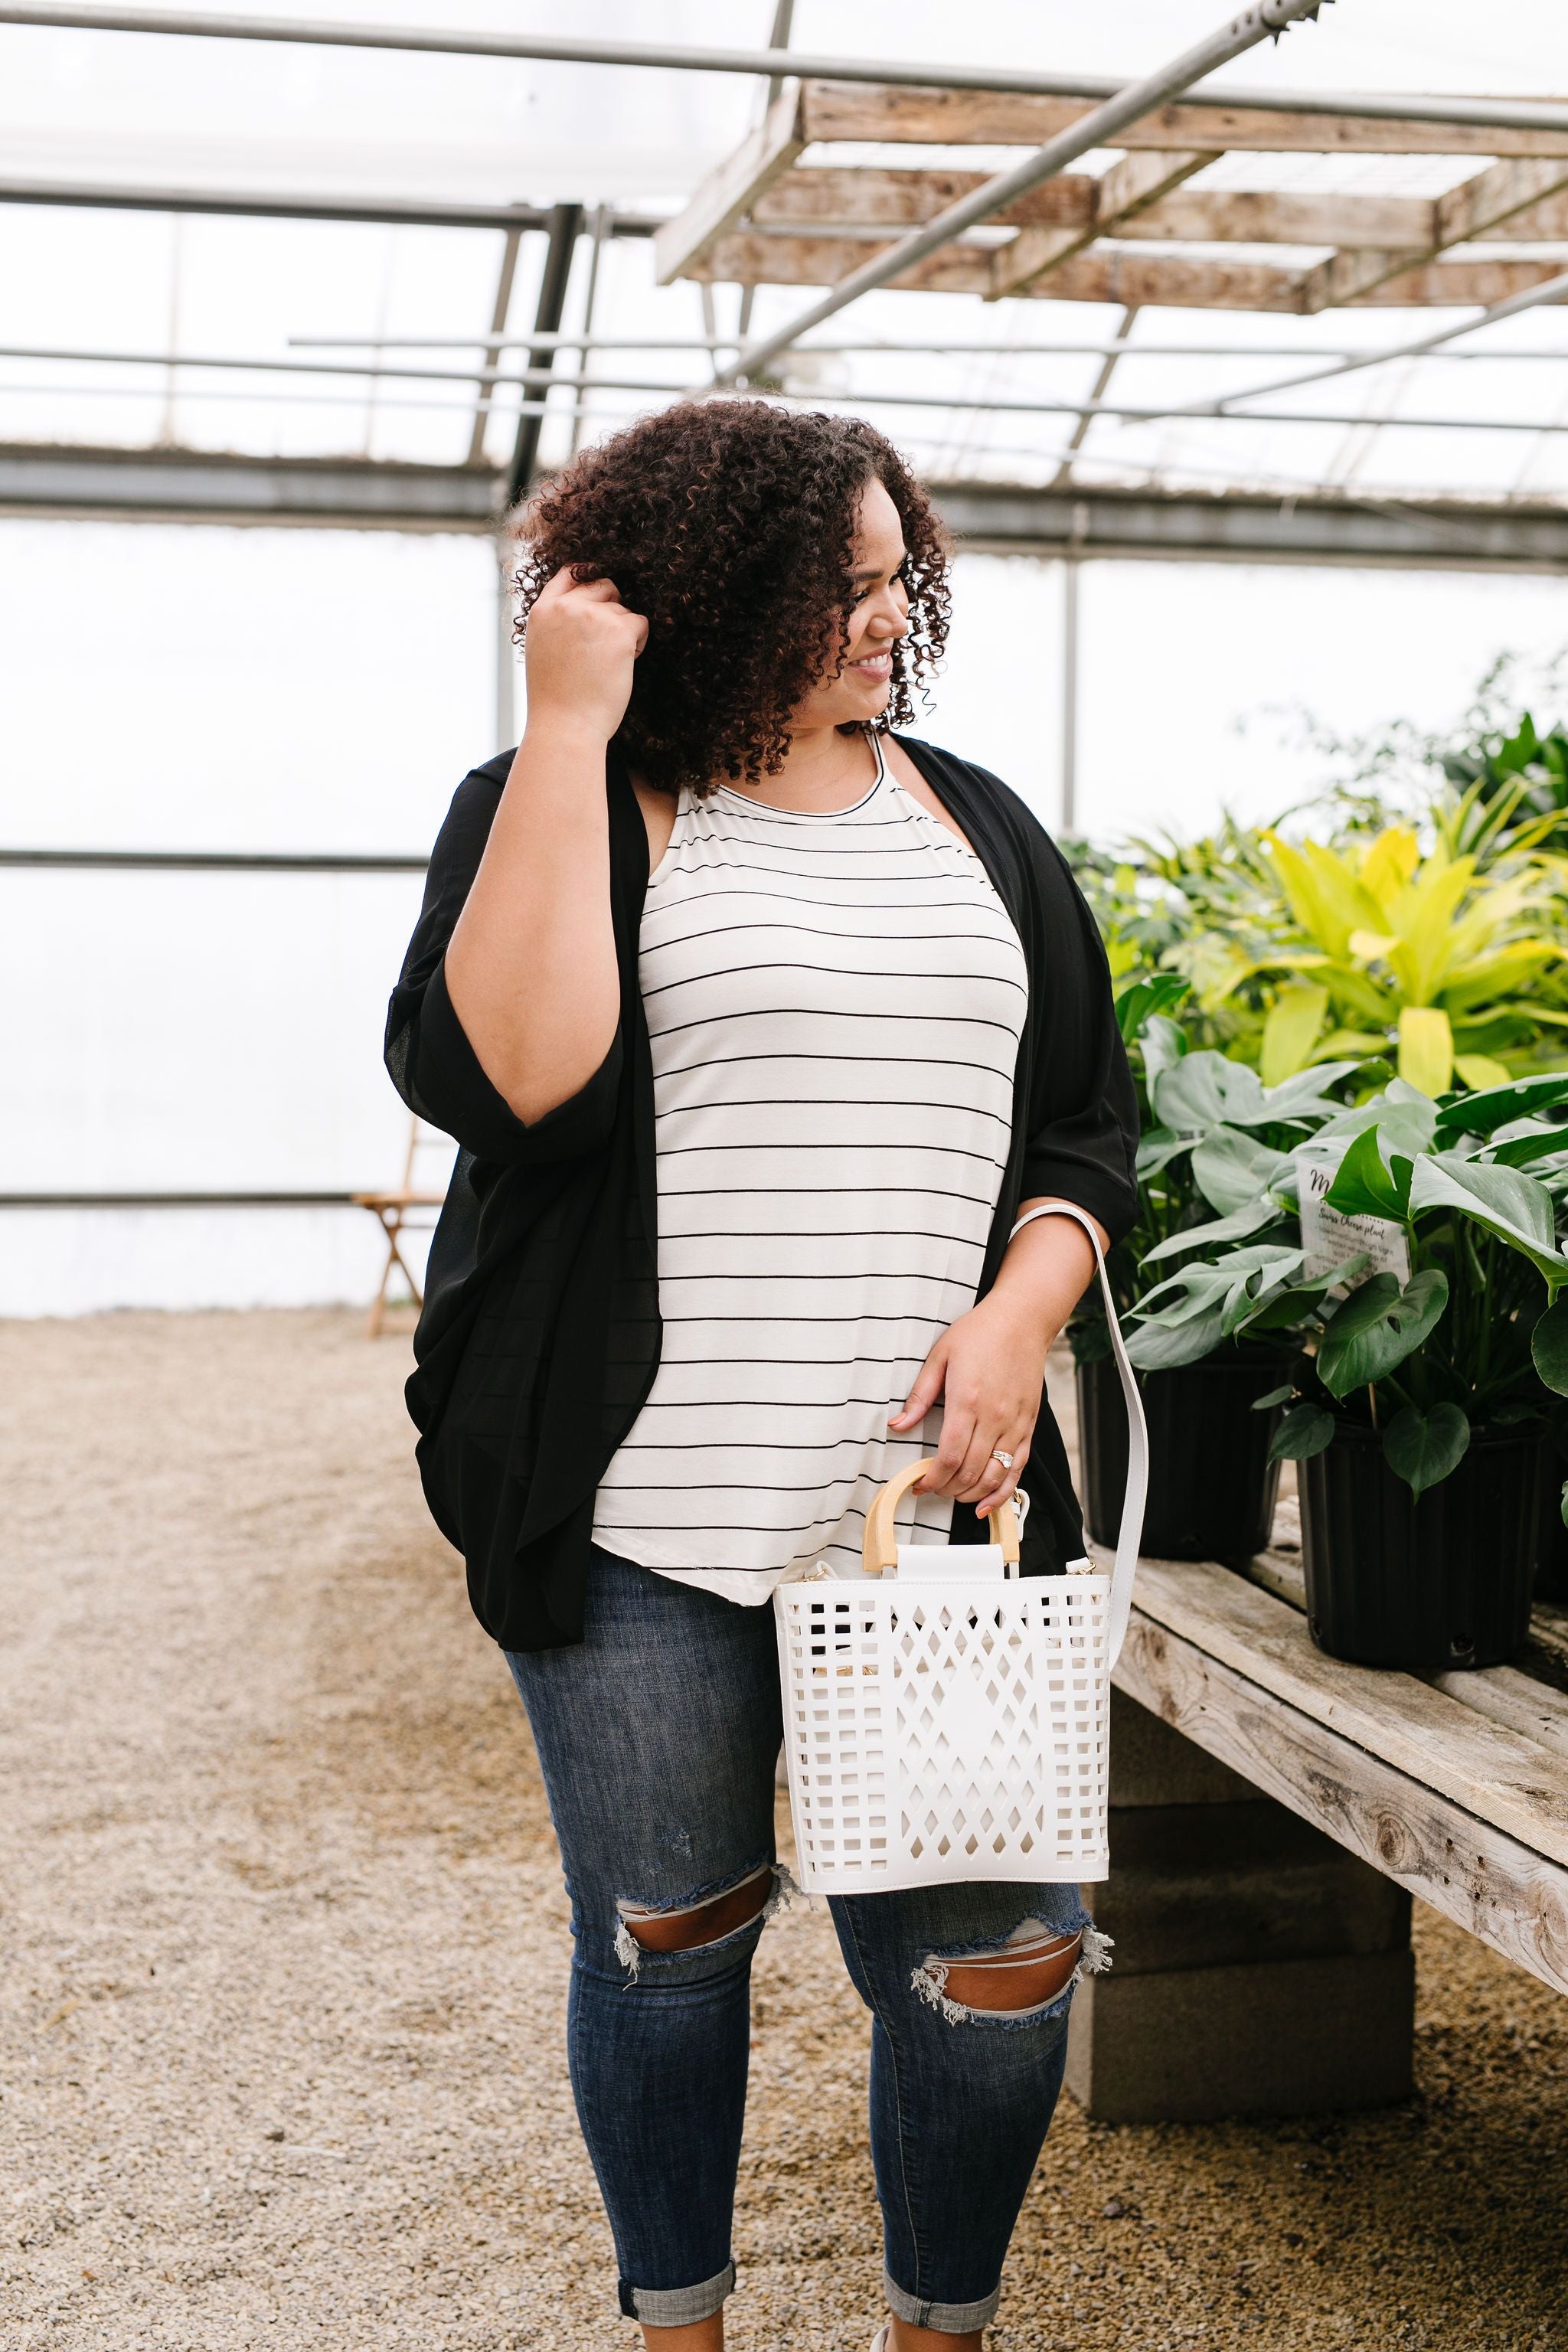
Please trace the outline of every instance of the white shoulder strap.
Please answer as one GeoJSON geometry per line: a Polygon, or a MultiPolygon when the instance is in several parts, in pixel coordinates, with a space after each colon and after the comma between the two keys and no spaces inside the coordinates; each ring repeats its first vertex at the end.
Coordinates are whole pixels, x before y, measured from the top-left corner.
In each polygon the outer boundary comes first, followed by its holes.
{"type": "Polygon", "coordinates": [[[1148,1478],[1148,1451],[1146,1425],[1139,1390],[1121,1334],[1119,1319],[1098,1234],[1087,1213],[1068,1202],[1053,1202],[1030,1209],[1013,1225],[1009,1242],[1027,1224],[1041,1217],[1058,1215],[1073,1218],[1086,1232],[1093,1246],[1111,1343],[1126,1405],[1129,1426],[1128,1472],[1112,1577],[1108,1652],[1108,1665],[1114,1667],[1126,1633],[1142,1538],[1148,1478]]]}

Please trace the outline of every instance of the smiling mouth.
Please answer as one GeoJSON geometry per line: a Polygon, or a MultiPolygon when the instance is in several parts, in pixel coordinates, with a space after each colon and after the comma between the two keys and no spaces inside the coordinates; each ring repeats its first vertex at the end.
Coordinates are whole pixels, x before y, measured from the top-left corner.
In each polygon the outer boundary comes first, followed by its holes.
{"type": "Polygon", "coordinates": [[[861,657],[847,666],[852,669],[880,675],[890,671],[892,661],[891,651],[886,650],[876,655],[861,657]]]}

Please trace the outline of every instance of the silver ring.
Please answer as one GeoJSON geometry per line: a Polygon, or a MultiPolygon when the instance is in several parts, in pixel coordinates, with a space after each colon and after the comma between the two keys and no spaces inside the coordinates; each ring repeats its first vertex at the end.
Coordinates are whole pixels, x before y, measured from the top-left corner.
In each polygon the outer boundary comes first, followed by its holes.
{"type": "Polygon", "coordinates": [[[1005,1470],[1011,1470],[1015,1458],[1013,1454],[1001,1448],[994,1448],[991,1457],[1001,1463],[1005,1470]]]}

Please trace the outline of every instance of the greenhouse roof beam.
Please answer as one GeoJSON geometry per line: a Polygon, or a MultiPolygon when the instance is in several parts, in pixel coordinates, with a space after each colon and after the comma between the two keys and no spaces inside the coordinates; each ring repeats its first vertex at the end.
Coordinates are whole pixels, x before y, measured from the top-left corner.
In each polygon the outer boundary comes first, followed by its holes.
{"type": "MultiPolygon", "coordinates": [[[[937,504],[965,546],[983,551],[1051,556],[1069,551],[1092,559],[1230,561],[1568,573],[1568,509],[1550,504],[1405,500],[1396,505],[1351,497],[1105,488],[1076,481],[1067,491],[985,482],[932,483],[937,504]]],[[[201,523],[344,528],[492,534],[497,522],[502,478],[496,468],[231,456],[219,453],[0,444],[0,514],[201,523]]]]}
{"type": "MultiPolygon", "coordinates": [[[[776,47],[747,48],[579,38],[126,5],[72,6],[60,0],[0,1],[0,24],[92,31],[247,41],[779,78],[792,74],[853,90],[863,85],[895,93],[909,90],[1099,101],[1114,97],[1123,85],[1117,78],[948,62],[868,59],[776,47]]],[[[1568,139],[1568,104],[1559,100],[1452,97],[1422,93],[1340,93],[1207,87],[1200,82],[1187,94],[1225,117],[1320,117],[1327,123],[1356,117],[1367,122],[1557,133],[1568,139]]],[[[942,139],[1042,140],[1050,131],[1011,132],[982,129],[934,134],[942,139]]],[[[930,138],[928,131],[879,128],[826,134],[859,139],[930,138]]],[[[1216,143],[1184,132],[1168,143],[1192,145],[1216,143]]],[[[1477,152],[1531,152],[1483,145],[1477,152]]],[[[1226,135],[1217,144],[1235,146],[1245,142],[1226,135]]],[[[1279,144],[1271,128],[1268,144],[1279,144]]]]}
{"type": "MultiPolygon", "coordinates": [[[[552,207],[537,299],[535,326],[549,334],[559,331],[584,212],[582,204],[563,203],[552,207]]],[[[526,403],[521,412],[508,482],[507,505],[514,504],[526,491],[535,466],[542,421],[539,403],[526,403]]],[[[531,365],[521,373],[521,382],[544,385],[546,401],[557,346],[550,344],[531,352],[531,365]]]]}
{"type": "Polygon", "coordinates": [[[861,265],[792,321],[749,344],[714,375],[718,384],[750,376],[818,324],[933,256],[967,228],[989,218],[1002,206],[1058,174],[1096,147],[1116,143],[1120,133],[1197,82],[1206,73],[1320,12],[1321,0],[1253,0],[1253,5],[1154,72],[1131,84],[1027,155],[861,265]]]}

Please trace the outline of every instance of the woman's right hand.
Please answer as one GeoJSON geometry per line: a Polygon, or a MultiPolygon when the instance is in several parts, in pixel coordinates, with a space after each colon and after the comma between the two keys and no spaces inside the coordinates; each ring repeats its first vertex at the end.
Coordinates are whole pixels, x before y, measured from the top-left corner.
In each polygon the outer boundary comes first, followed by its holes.
{"type": "Polygon", "coordinates": [[[646,618],[626,609],[609,580],[579,583],[567,569],[551,577],[528,614],[525,637],[528,722],[531,728],[541,723],[592,730],[607,742],[619,727],[630,698],[636,659],[646,644],[649,628],[646,618]]]}

